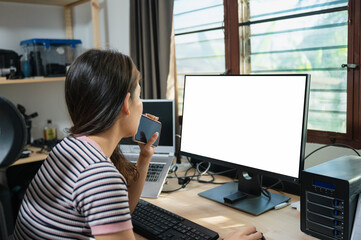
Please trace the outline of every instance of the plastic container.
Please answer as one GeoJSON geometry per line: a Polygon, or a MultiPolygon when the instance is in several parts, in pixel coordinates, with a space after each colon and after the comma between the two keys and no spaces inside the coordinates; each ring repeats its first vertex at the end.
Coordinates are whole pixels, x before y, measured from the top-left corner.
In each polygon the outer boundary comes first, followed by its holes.
{"type": "Polygon", "coordinates": [[[28,54],[24,54],[24,61],[22,67],[22,71],[25,78],[27,78],[31,76],[31,70],[32,72],[31,68],[27,55],[28,54]]]}
{"type": "Polygon", "coordinates": [[[73,62],[75,58],[81,54],[81,40],[75,39],[30,39],[19,42],[24,51],[24,55],[27,55],[30,64],[31,70],[31,76],[43,76],[48,77],[61,76],[65,76],[67,67],[73,62]]]}

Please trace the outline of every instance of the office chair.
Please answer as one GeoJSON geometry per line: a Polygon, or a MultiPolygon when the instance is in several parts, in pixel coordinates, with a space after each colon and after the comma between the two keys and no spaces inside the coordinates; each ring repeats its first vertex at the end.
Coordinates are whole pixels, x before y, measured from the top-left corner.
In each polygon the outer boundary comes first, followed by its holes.
{"type": "MultiPolygon", "coordinates": [[[[15,106],[10,101],[5,98],[0,96],[0,165],[1,171],[0,173],[4,175],[6,169],[19,158],[26,143],[27,137],[27,132],[24,118],[15,106]]],[[[0,239],[8,239],[9,234],[12,234],[14,227],[14,218],[10,190],[7,188],[6,177],[1,176],[2,182],[0,182],[0,239]]]]}

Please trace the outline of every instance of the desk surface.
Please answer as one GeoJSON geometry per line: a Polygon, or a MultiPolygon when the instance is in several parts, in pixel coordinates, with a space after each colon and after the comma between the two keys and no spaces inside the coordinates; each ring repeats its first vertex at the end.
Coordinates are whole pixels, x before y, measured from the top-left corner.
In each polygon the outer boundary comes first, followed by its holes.
{"type": "MultiPolygon", "coordinates": [[[[247,225],[255,225],[259,231],[263,232],[267,240],[301,240],[316,239],[301,232],[300,227],[300,216],[298,211],[288,206],[279,210],[272,210],[258,216],[254,216],[226,206],[199,196],[198,193],[219,186],[214,184],[206,184],[193,181],[188,184],[186,188],[180,190],[172,193],[163,193],[156,199],[145,198],[143,199],[177,214],[219,233],[221,238],[225,237],[228,233],[238,230],[247,225]]],[[[40,149],[32,148],[33,152],[28,158],[20,159],[12,165],[22,164],[37,161],[43,160],[47,157],[47,153],[36,153],[40,149]]],[[[168,179],[169,184],[165,186],[168,190],[178,188],[179,186],[175,179],[168,179]]],[[[227,182],[231,180],[223,176],[216,176],[216,182],[227,182]]],[[[294,195],[284,194],[291,197],[291,202],[299,201],[299,197],[294,195]]],[[[144,239],[144,238],[136,234],[136,239],[144,239]]]]}
{"type": "Polygon", "coordinates": [[[45,160],[47,157],[49,153],[45,151],[41,153],[38,152],[42,149],[30,146],[26,146],[25,148],[32,151],[32,153],[30,153],[29,157],[25,158],[21,158],[19,159],[11,165],[11,166],[23,164],[39,161],[45,160]]]}
{"type": "MultiPolygon", "coordinates": [[[[263,232],[266,240],[299,240],[316,239],[301,232],[300,227],[300,216],[298,211],[289,206],[279,210],[272,210],[258,216],[254,216],[201,197],[197,195],[198,193],[219,186],[212,184],[205,184],[192,181],[184,189],[171,193],[163,193],[156,199],[143,198],[145,200],[186,218],[219,233],[221,238],[225,237],[228,233],[238,230],[245,226],[252,225],[256,226],[258,231],[263,232]]],[[[229,181],[228,177],[216,176],[216,182],[224,182],[229,181]]],[[[291,197],[291,202],[299,201],[299,197],[294,195],[284,194],[291,197]]],[[[170,179],[169,185],[179,186],[170,179]]],[[[136,239],[145,239],[140,236],[136,234],[136,239]]]]}

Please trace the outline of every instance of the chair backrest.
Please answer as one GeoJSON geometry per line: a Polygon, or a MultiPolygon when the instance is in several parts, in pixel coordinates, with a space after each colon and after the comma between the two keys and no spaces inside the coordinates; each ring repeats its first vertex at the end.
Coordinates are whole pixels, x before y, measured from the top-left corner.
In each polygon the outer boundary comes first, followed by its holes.
{"type": "Polygon", "coordinates": [[[12,212],[12,206],[10,201],[11,201],[10,193],[8,189],[0,185],[0,239],[3,240],[7,240],[9,235],[13,232],[14,228],[14,220],[12,212]]]}
{"type": "MultiPolygon", "coordinates": [[[[9,166],[18,159],[26,143],[27,137],[27,132],[24,118],[12,102],[5,98],[0,96],[0,168],[5,168],[9,166]]],[[[7,187],[0,185],[0,239],[8,239],[8,234],[12,233],[14,225],[11,202],[10,198],[11,194],[7,187]]]]}
{"type": "Polygon", "coordinates": [[[0,96],[0,167],[5,167],[9,166],[18,159],[26,143],[27,136],[27,132],[24,118],[12,102],[5,98],[0,96]]]}

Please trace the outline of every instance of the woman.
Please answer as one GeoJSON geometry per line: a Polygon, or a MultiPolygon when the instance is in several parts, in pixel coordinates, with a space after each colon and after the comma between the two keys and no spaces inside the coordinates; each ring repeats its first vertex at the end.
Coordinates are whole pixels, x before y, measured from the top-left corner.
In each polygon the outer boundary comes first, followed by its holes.
{"type": "MultiPolygon", "coordinates": [[[[118,144],[123,137],[134,136],[138,127],[142,111],[142,103],[140,97],[140,74],[129,57],[113,51],[89,50],[77,58],[71,66],[67,74],[65,84],[65,96],[68,109],[73,125],[70,129],[70,135],[55,146],[30,184],[24,197],[17,220],[13,237],[17,239],[87,239],[95,237],[97,239],[134,239],[131,221],[131,213],[134,209],[140,197],[146,176],[149,163],[154,152],[153,144],[158,137],[158,133],[154,134],[146,144],[140,144],[140,154],[136,166],[126,161],[119,150],[118,144]]],[[[255,229],[250,227],[251,234],[238,232],[238,236],[230,235],[230,239],[240,239],[241,234],[258,237],[249,239],[259,239],[259,233],[254,233],[255,229]]],[[[155,116],[148,115],[156,120],[155,116]]]]}

